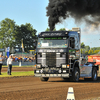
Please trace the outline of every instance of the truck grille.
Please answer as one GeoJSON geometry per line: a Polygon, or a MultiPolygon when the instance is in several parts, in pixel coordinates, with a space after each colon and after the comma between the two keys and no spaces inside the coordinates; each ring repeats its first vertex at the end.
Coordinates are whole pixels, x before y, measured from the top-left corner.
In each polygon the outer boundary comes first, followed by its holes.
{"type": "Polygon", "coordinates": [[[50,67],[56,67],[56,53],[46,53],[46,65],[48,65],[50,67]]]}
{"type": "Polygon", "coordinates": [[[47,66],[50,67],[60,67],[62,63],[63,64],[66,64],[67,59],[66,58],[66,53],[62,53],[61,55],[61,53],[57,53],[53,52],[52,53],[48,52],[46,53],[38,53],[37,56],[37,63],[41,64],[42,66],[47,67],[47,66]]]}
{"type": "Polygon", "coordinates": [[[64,53],[56,53],[56,67],[60,67],[62,65],[60,64],[65,64],[66,62],[66,54],[64,53]]]}

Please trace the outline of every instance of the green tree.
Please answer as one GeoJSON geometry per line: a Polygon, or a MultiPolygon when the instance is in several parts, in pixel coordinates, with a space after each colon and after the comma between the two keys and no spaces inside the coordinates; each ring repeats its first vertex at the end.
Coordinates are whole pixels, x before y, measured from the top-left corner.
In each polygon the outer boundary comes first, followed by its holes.
{"type": "Polygon", "coordinates": [[[66,29],[65,28],[61,28],[61,29],[58,30],[60,31],[66,31],[66,29]]]}
{"type": "Polygon", "coordinates": [[[56,29],[55,27],[53,31],[56,31],[56,29]]]}
{"type": "Polygon", "coordinates": [[[13,47],[15,44],[15,36],[14,38],[15,30],[15,24],[14,20],[8,19],[10,18],[6,18],[0,22],[0,48],[9,47],[13,47]]]}
{"type": "Polygon", "coordinates": [[[90,47],[89,46],[85,46],[85,51],[89,51],[90,49],[90,47]]]}
{"type": "Polygon", "coordinates": [[[85,45],[83,41],[81,44],[81,48],[85,48],[85,45]]]}
{"type": "Polygon", "coordinates": [[[88,51],[85,51],[85,54],[88,55],[88,51]]]}
{"type": "Polygon", "coordinates": [[[100,52],[100,50],[94,50],[94,54],[98,54],[96,53],[100,52]]]}
{"type": "MultiPolygon", "coordinates": [[[[50,28],[48,28],[44,31],[50,31],[50,28]]],[[[56,31],[56,29],[52,30],[55,31],[56,31]]]]}
{"type": "Polygon", "coordinates": [[[85,54],[85,45],[83,41],[81,44],[81,53],[84,54],[85,54]]]}
{"type": "Polygon", "coordinates": [[[21,41],[23,38],[24,50],[27,52],[29,52],[29,50],[35,49],[35,45],[34,45],[36,38],[37,40],[36,35],[36,31],[37,33],[36,29],[33,29],[33,27],[30,23],[26,23],[24,26],[23,24],[20,26],[16,26],[16,35],[15,33],[16,44],[20,46],[21,48],[21,41]]]}
{"type": "Polygon", "coordinates": [[[93,51],[98,50],[100,50],[100,47],[95,47],[91,48],[93,51]]]}
{"type": "Polygon", "coordinates": [[[81,48],[81,54],[83,54],[83,50],[81,48]]]}
{"type": "Polygon", "coordinates": [[[44,31],[50,31],[50,28],[48,28],[44,31]]]}
{"type": "Polygon", "coordinates": [[[89,56],[91,54],[93,54],[93,50],[90,49],[88,52],[89,56]]]}
{"type": "Polygon", "coordinates": [[[72,31],[70,28],[68,31],[72,31]]]}

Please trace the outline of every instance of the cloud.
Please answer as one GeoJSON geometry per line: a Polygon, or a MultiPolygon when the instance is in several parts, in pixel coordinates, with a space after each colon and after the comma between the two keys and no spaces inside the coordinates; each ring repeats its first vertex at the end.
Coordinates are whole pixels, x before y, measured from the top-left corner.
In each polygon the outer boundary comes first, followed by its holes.
{"type": "Polygon", "coordinates": [[[85,25],[85,26],[82,30],[82,34],[91,34],[89,35],[94,34],[100,34],[100,23],[96,22],[94,23],[93,23],[90,25],[85,25]]]}

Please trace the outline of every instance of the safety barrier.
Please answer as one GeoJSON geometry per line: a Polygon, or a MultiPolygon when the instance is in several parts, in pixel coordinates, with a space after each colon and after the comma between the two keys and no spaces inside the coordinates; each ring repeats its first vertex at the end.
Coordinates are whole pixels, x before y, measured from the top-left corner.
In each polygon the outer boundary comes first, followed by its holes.
{"type": "MultiPolygon", "coordinates": [[[[28,61],[26,62],[21,61],[23,62],[13,62],[12,65],[24,66],[25,65],[35,65],[37,63],[35,61],[31,62],[28,61]]],[[[7,65],[7,61],[5,61],[4,60],[3,65],[7,65]]]]}

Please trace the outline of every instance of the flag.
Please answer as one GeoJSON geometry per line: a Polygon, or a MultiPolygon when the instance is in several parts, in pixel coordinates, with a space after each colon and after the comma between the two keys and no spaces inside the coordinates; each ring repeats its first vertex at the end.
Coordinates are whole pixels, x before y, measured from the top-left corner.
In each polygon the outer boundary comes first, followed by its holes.
{"type": "Polygon", "coordinates": [[[21,40],[22,48],[23,53],[24,51],[23,39],[21,40]]]}
{"type": "Polygon", "coordinates": [[[9,57],[10,51],[10,47],[7,47],[7,51],[6,49],[7,53],[7,57],[9,57]]]}

